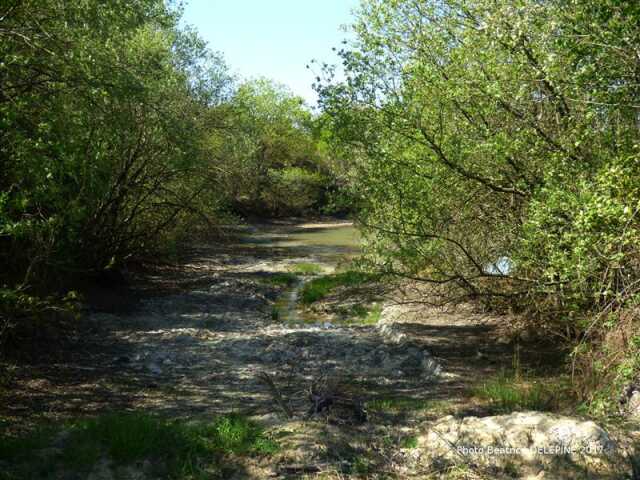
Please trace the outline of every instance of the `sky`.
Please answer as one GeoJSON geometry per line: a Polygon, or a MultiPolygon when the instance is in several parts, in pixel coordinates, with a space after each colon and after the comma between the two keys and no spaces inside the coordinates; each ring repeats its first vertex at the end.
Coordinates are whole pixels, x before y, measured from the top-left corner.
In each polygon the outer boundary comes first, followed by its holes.
{"type": "Polygon", "coordinates": [[[339,26],[351,23],[351,10],[359,5],[359,0],[187,0],[182,23],[193,25],[213,50],[222,52],[231,70],[244,79],[266,77],[287,85],[293,93],[304,98],[310,106],[315,105],[317,98],[311,84],[319,70],[316,66],[314,71],[305,68],[313,58],[320,62],[337,63],[338,59],[331,47],[339,48],[341,41],[348,36],[339,26]]]}

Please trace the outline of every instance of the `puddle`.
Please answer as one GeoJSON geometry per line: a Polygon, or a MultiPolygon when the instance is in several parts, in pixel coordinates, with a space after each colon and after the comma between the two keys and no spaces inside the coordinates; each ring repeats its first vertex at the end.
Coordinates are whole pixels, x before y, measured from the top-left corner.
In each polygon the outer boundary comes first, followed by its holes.
{"type": "MultiPolygon", "coordinates": [[[[242,246],[253,248],[257,251],[267,250],[288,261],[288,271],[295,271],[296,267],[310,264],[318,266],[323,273],[331,273],[359,254],[361,238],[357,229],[349,222],[326,224],[308,224],[285,227],[281,225],[258,227],[242,239],[242,246]]],[[[283,293],[273,307],[279,320],[289,324],[322,322],[323,316],[298,308],[298,300],[305,283],[318,275],[307,275],[299,274],[297,282],[283,293]]]]}

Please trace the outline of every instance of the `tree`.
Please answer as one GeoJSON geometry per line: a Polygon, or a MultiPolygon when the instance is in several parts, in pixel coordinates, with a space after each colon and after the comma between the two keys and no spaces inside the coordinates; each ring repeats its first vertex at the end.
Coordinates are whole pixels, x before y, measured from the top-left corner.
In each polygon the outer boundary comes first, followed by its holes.
{"type": "Polygon", "coordinates": [[[319,152],[313,118],[304,105],[302,99],[293,95],[284,87],[265,79],[241,83],[230,103],[226,130],[214,133],[213,142],[221,148],[218,155],[226,171],[226,186],[235,209],[241,212],[274,214],[279,215],[304,212],[319,205],[329,171],[323,164],[322,156],[319,152]]]}
{"type": "Polygon", "coordinates": [[[194,170],[206,171],[209,153],[203,147],[203,120],[211,107],[227,98],[231,79],[220,56],[210,53],[192,32],[181,32],[177,27],[178,15],[159,0],[105,3],[87,0],[72,3],[49,0],[10,2],[0,11],[0,57],[0,105],[2,173],[0,179],[0,262],[9,267],[0,274],[3,284],[39,286],[44,292],[52,285],[79,273],[97,272],[124,261],[128,256],[152,250],[181,216],[196,209],[195,199],[212,186],[205,175],[194,175],[194,170]]]}
{"type": "Polygon", "coordinates": [[[347,77],[344,82],[327,81],[319,87],[324,109],[333,119],[335,138],[354,155],[355,187],[361,201],[360,221],[367,231],[371,261],[386,272],[426,281],[435,286],[433,302],[477,299],[491,306],[533,309],[546,318],[545,326],[576,336],[585,326],[580,319],[628,290],[638,273],[638,199],[635,182],[638,166],[638,71],[639,6],[617,1],[499,2],[480,0],[368,0],[363,2],[354,27],[356,41],[340,51],[347,77]]]}

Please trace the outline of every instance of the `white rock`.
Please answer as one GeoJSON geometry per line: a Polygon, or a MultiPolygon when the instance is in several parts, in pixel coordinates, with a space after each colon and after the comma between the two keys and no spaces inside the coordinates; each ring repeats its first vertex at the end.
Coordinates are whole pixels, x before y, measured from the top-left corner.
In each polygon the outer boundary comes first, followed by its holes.
{"type": "Polygon", "coordinates": [[[502,416],[456,418],[449,416],[436,421],[420,438],[418,446],[423,452],[423,463],[435,463],[445,461],[451,463],[469,462],[505,473],[516,471],[519,479],[540,478],[547,480],[582,480],[587,478],[630,479],[632,475],[632,467],[624,453],[610,438],[607,432],[593,422],[574,418],[537,412],[518,412],[502,416]]]}
{"type": "Polygon", "coordinates": [[[640,391],[636,390],[632,394],[628,401],[627,407],[627,411],[630,416],[636,419],[640,419],[640,391]]]}

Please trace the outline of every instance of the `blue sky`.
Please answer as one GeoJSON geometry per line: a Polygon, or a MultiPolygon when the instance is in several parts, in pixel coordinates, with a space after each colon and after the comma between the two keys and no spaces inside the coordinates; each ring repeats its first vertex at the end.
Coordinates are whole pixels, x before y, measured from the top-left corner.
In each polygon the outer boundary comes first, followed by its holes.
{"type": "Polygon", "coordinates": [[[188,0],[185,9],[183,22],[195,26],[203,38],[209,43],[210,47],[223,53],[232,71],[243,78],[268,77],[286,85],[296,94],[305,98],[310,105],[315,104],[316,96],[311,86],[315,75],[304,67],[313,59],[334,63],[338,60],[331,47],[339,47],[346,34],[340,30],[340,25],[351,23],[351,11],[359,4],[359,0],[188,0]]]}

